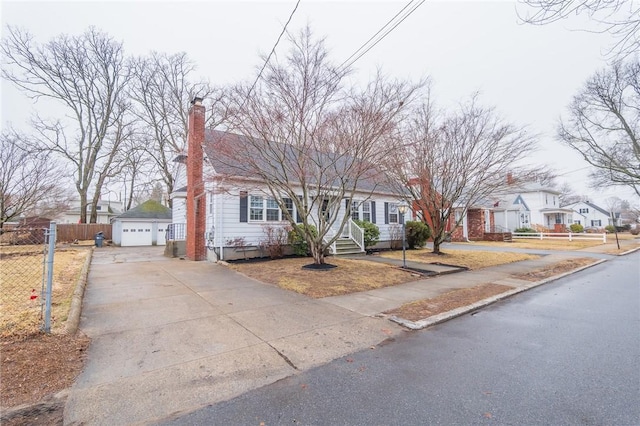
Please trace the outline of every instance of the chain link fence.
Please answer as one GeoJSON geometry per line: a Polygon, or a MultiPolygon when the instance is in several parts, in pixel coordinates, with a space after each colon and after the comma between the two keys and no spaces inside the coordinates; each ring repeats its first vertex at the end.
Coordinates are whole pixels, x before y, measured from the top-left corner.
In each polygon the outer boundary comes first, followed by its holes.
{"type": "Polygon", "coordinates": [[[53,251],[55,247],[55,223],[50,229],[42,228],[20,228],[2,231],[0,235],[0,337],[31,334],[41,331],[50,332],[50,319],[51,297],[47,297],[51,292],[51,272],[53,265],[53,251]]]}

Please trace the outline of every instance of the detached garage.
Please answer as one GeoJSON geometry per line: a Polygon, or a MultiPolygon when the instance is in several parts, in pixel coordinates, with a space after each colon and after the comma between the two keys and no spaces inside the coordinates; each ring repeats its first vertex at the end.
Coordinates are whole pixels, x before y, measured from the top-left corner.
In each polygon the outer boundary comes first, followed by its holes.
{"type": "Polygon", "coordinates": [[[120,246],[140,246],[165,245],[165,235],[167,226],[172,222],[172,212],[169,208],[154,200],[149,200],[136,207],[112,219],[112,231],[114,244],[120,246]]]}

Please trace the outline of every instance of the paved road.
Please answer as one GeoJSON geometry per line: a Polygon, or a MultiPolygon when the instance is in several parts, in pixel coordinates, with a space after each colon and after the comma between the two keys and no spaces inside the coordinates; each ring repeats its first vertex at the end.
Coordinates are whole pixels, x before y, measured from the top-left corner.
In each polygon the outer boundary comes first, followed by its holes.
{"type": "Polygon", "coordinates": [[[425,331],[408,333],[395,341],[373,350],[366,350],[230,400],[166,422],[179,425],[204,424],[303,424],[326,425],[489,424],[640,425],[640,253],[636,252],[592,268],[425,331]]]}

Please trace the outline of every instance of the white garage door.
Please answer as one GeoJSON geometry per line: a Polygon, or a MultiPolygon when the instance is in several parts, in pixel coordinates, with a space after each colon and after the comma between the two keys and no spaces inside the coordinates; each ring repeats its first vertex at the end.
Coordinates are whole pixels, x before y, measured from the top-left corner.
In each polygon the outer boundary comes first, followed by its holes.
{"type": "Polygon", "coordinates": [[[166,245],[166,228],[168,224],[166,223],[158,223],[157,226],[158,227],[157,232],[157,245],[166,245]]]}
{"type": "Polygon", "coordinates": [[[152,223],[136,222],[122,222],[122,239],[121,246],[148,246],[152,245],[152,223]]]}

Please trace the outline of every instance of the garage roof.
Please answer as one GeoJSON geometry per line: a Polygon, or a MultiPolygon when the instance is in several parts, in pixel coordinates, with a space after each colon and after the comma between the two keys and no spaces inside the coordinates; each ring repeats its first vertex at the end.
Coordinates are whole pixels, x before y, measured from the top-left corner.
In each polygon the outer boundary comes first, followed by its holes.
{"type": "Polygon", "coordinates": [[[172,220],[172,210],[169,208],[154,200],[149,200],[117,216],[116,219],[165,219],[172,220]]]}

